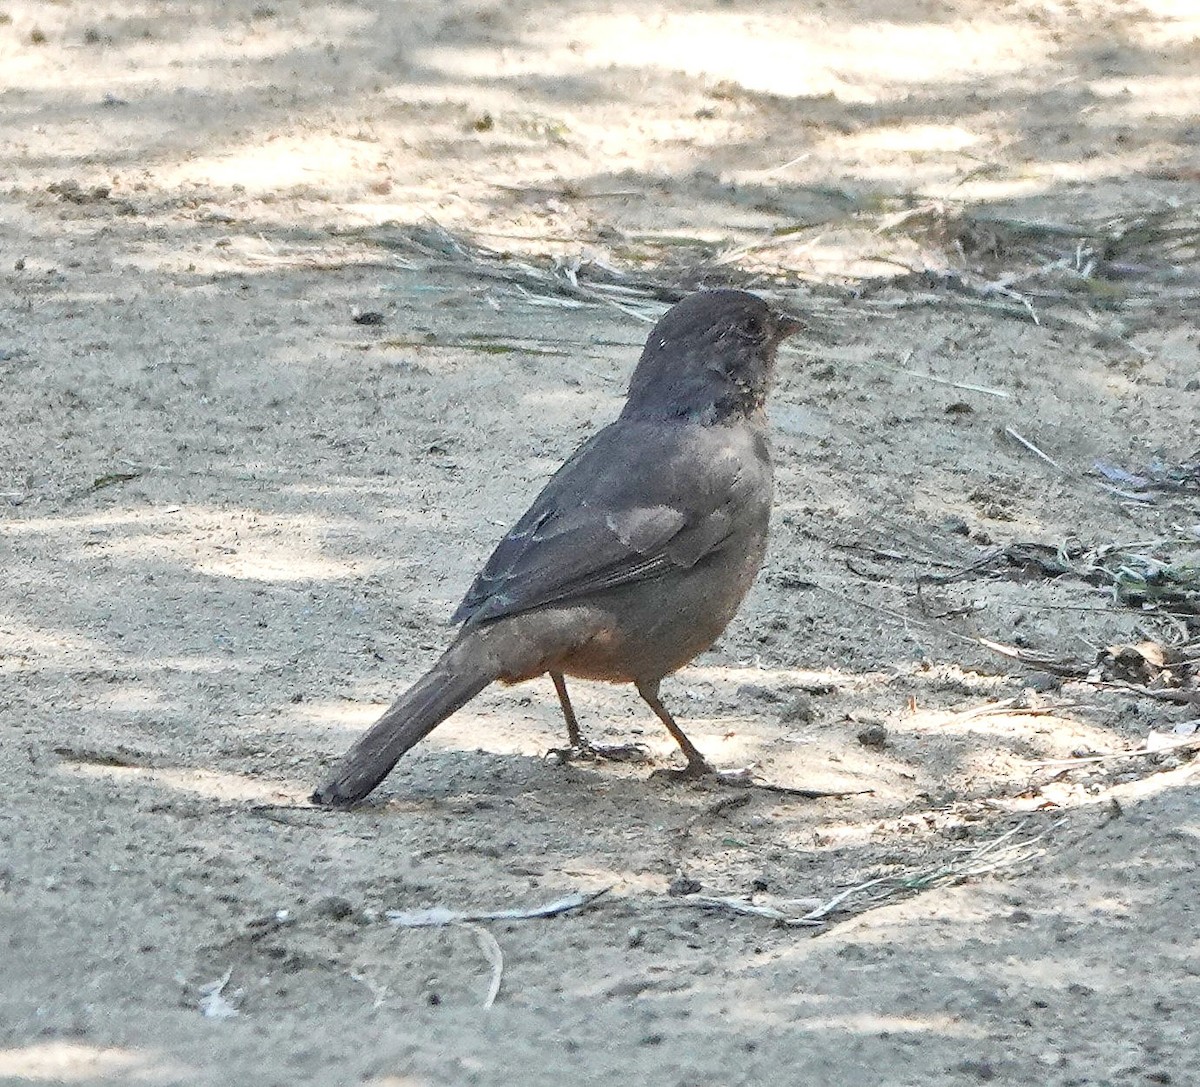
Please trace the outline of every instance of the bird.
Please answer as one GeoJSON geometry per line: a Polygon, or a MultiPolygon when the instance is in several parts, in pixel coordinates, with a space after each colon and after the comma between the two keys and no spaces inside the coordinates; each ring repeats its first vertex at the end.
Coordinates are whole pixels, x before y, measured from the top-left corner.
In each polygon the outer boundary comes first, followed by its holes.
{"type": "Polygon", "coordinates": [[[514,684],[548,673],[557,693],[573,752],[595,751],[584,739],[567,690],[566,677],[631,684],[678,744],[686,761],[679,778],[718,774],[680,727],[660,699],[660,683],[714,643],[737,612],[765,557],[773,492],[773,467],[765,405],[773,380],[778,346],[805,324],[746,291],[710,288],[690,294],[671,307],[653,326],[631,378],[620,416],[589,438],[566,460],[496,547],[451,617],[459,632],[444,653],[347,752],[312,795],[313,804],[348,809],[375,789],[407,751],[492,682],[514,684]]]}

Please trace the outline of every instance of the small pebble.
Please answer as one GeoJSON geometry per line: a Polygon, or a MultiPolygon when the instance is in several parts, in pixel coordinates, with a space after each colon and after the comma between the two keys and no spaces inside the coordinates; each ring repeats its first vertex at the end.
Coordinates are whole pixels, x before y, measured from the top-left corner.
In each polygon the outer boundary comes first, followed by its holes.
{"type": "Polygon", "coordinates": [[[338,896],[327,896],[318,901],[313,909],[318,916],[337,921],[343,920],[351,916],[354,911],[352,904],[345,898],[338,896]]]}
{"type": "Polygon", "coordinates": [[[888,743],[888,730],[881,724],[871,724],[860,730],[857,735],[859,743],[867,747],[884,748],[888,743]]]}
{"type": "Polygon", "coordinates": [[[1024,686],[1036,692],[1042,693],[1060,690],[1063,679],[1048,672],[1038,671],[1029,674],[1026,678],[1024,686]]]}
{"type": "Polygon", "coordinates": [[[776,703],[783,700],[783,696],[778,692],[766,687],[756,684],[743,684],[737,688],[736,694],[739,700],[754,699],[776,703]]]}
{"type": "Polygon", "coordinates": [[[672,880],[668,887],[667,894],[675,898],[698,893],[702,888],[702,884],[698,881],[689,877],[679,876],[672,880]]]}
{"type": "Polygon", "coordinates": [[[798,724],[809,723],[814,719],[815,713],[810,697],[804,693],[799,693],[786,704],[780,712],[779,719],[781,723],[798,724]]]}

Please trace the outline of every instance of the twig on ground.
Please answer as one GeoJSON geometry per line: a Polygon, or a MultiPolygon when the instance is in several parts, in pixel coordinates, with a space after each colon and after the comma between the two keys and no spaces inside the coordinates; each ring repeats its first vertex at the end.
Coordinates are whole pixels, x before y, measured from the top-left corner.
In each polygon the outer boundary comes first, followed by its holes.
{"type": "Polygon", "coordinates": [[[588,906],[609,892],[609,887],[594,892],[573,894],[540,906],[525,908],[513,908],[490,911],[460,911],[439,907],[408,911],[388,910],[385,915],[390,923],[399,927],[436,927],[474,922],[502,920],[521,920],[547,918],[574,911],[588,906]]]}
{"type": "Polygon", "coordinates": [[[368,977],[356,971],[351,971],[349,975],[351,979],[363,985],[370,991],[373,997],[372,1009],[382,1007],[389,993],[389,988],[374,981],[368,977]]]}
{"type": "Polygon", "coordinates": [[[1131,758],[1162,755],[1186,749],[1200,750],[1200,738],[1193,735],[1176,743],[1168,743],[1155,747],[1145,747],[1123,752],[1116,752],[1090,756],[1083,756],[1061,759],[1038,760],[1033,764],[1037,768],[1053,767],[1059,770],[1076,766],[1108,762],[1131,758]]]}
{"type": "Polygon", "coordinates": [[[1187,690],[1175,688],[1152,688],[1123,681],[1110,681],[1098,679],[1084,678],[1082,682],[1086,682],[1100,689],[1111,690],[1143,697],[1186,705],[1200,705],[1200,690],[1187,690]]]}
{"type": "Polygon", "coordinates": [[[773,793],[807,799],[814,799],[833,798],[838,799],[861,795],[868,795],[873,794],[875,790],[871,788],[852,790],[827,790],[812,788],[787,786],[751,779],[745,783],[745,787],[773,793]]]}
{"type": "Polygon", "coordinates": [[[1010,426],[1005,426],[1004,432],[1028,450],[1053,467],[1060,471],[1065,471],[1062,465],[1057,462],[1032,442],[1023,436],[1010,426]]]}
{"type": "Polygon", "coordinates": [[[897,367],[874,363],[871,368],[910,376],[965,391],[980,393],[1000,398],[1010,398],[1012,394],[1006,391],[971,383],[960,382],[912,369],[897,367]]]}
{"type": "Polygon", "coordinates": [[[988,649],[1020,663],[1059,675],[1080,679],[1087,675],[1091,665],[1072,658],[1057,658],[1031,650],[1010,646],[984,638],[970,639],[988,649]]]}
{"type": "MultiPolygon", "coordinates": [[[[229,999],[224,996],[224,992],[232,976],[233,966],[231,965],[220,978],[199,987],[200,997],[198,1007],[204,1017],[214,1019],[224,1019],[236,1017],[240,1014],[239,1010],[229,999]]],[[[236,999],[240,992],[233,994],[236,999]]]]}
{"type": "Polygon", "coordinates": [[[846,595],[844,590],[832,588],[805,576],[793,572],[783,571],[776,577],[785,588],[814,588],[840,600],[889,617],[903,624],[938,633],[956,641],[976,645],[985,644],[982,639],[960,634],[944,626],[909,616],[886,607],[846,595]]]}
{"type": "Polygon", "coordinates": [[[475,937],[481,949],[487,958],[492,970],[491,983],[482,1005],[483,1009],[492,1007],[500,990],[503,975],[504,963],[503,953],[496,939],[487,929],[475,924],[463,923],[461,927],[470,930],[475,937]]]}
{"type": "Polygon", "coordinates": [[[821,927],[824,922],[784,911],[772,906],[763,905],[732,897],[690,895],[682,897],[666,899],[663,904],[668,907],[691,907],[716,912],[726,912],[740,915],[760,917],[790,927],[821,927]]]}
{"type": "Polygon", "coordinates": [[[981,717],[998,716],[1056,716],[1060,710],[1073,709],[1077,704],[1073,702],[1049,703],[1037,706],[1021,706],[1016,704],[1019,700],[1019,696],[992,703],[987,703],[955,714],[940,724],[944,726],[981,717]]]}

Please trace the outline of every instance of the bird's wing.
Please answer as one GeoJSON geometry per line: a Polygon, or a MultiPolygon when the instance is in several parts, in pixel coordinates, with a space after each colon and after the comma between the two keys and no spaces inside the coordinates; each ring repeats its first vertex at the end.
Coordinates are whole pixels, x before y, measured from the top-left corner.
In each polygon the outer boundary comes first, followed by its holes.
{"type": "Polygon", "coordinates": [[[617,421],[586,442],[551,479],[528,511],[500,542],[454,614],[454,622],[482,622],[634,582],[653,579],[673,569],[689,567],[720,548],[746,519],[765,518],[769,500],[769,469],[765,446],[744,429],[617,421]]]}

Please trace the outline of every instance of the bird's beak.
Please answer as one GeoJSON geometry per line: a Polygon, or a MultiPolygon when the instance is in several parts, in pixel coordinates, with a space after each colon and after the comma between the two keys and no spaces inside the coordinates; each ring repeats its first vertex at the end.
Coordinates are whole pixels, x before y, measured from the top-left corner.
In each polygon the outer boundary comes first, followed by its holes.
{"type": "Polygon", "coordinates": [[[776,334],[775,339],[777,343],[807,328],[807,324],[797,317],[781,312],[776,312],[775,316],[776,334]]]}

